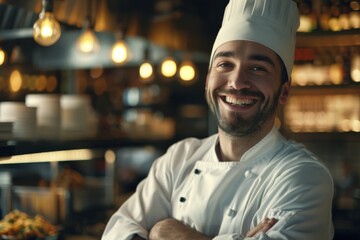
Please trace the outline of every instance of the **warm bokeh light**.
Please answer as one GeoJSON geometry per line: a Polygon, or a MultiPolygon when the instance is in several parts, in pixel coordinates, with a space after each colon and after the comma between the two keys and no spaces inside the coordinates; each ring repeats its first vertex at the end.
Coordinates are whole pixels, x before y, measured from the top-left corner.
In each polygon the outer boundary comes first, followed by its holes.
{"type": "Polygon", "coordinates": [[[57,78],[54,76],[50,76],[47,78],[47,82],[46,89],[48,92],[54,92],[56,90],[57,86],[57,78]]]}
{"type": "Polygon", "coordinates": [[[191,81],[195,79],[196,73],[195,67],[193,63],[189,61],[184,61],[181,65],[179,71],[179,75],[181,79],[181,80],[186,81],[191,81]]]}
{"type": "Polygon", "coordinates": [[[329,72],[330,80],[332,84],[338,85],[342,83],[343,83],[343,76],[342,65],[338,64],[332,64],[329,68],[329,72]]]}
{"type": "Polygon", "coordinates": [[[93,159],[101,157],[98,153],[91,149],[75,149],[73,150],[57,151],[26,154],[9,157],[0,160],[0,164],[14,164],[25,163],[46,162],[69,161],[79,161],[84,160],[84,161],[93,159]]]}
{"type": "Polygon", "coordinates": [[[0,66],[4,64],[6,59],[6,55],[5,51],[1,48],[0,49],[0,66]]]}
{"type": "Polygon", "coordinates": [[[45,75],[39,75],[36,80],[36,82],[35,86],[36,90],[40,92],[45,90],[46,88],[47,83],[47,79],[45,75]]]}
{"type": "Polygon", "coordinates": [[[167,57],[169,58],[165,58],[161,65],[161,74],[164,76],[169,78],[174,76],[175,75],[177,70],[177,66],[175,60],[173,58],[167,57]]]}
{"type": "Polygon", "coordinates": [[[77,48],[82,52],[87,54],[99,51],[100,47],[99,41],[98,40],[95,34],[90,28],[86,28],[82,33],[78,39],[77,42],[77,48]]]}
{"type": "Polygon", "coordinates": [[[21,74],[19,70],[13,70],[11,74],[10,75],[9,83],[10,91],[15,93],[19,91],[22,87],[22,82],[23,82],[21,74]]]}
{"type": "Polygon", "coordinates": [[[129,54],[129,50],[125,41],[121,40],[120,40],[116,42],[112,48],[111,55],[113,62],[120,64],[125,62],[128,60],[129,54]]]}
{"type": "Polygon", "coordinates": [[[309,32],[313,30],[313,22],[310,16],[305,15],[301,15],[300,18],[300,25],[297,31],[300,32],[309,32]]]}
{"type": "Polygon", "coordinates": [[[360,117],[358,113],[360,112],[360,96],[353,94],[337,94],[339,95],[305,96],[294,96],[290,98],[288,103],[284,110],[285,110],[285,124],[292,132],[332,132],[336,131],[341,132],[352,132],[350,131],[358,132],[359,130],[360,117]]]}
{"type": "Polygon", "coordinates": [[[145,63],[142,63],[139,69],[139,74],[141,78],[141,79],[146,80],[150,79],[152,77],[153,73],[153,69],[152,65],[148,62],[143,62],[145,63]]]}
{"type": "Polygon", "coordinates": [[[339,31],[341,30],[339,22],[339,19],[334,17],[335,18],[331,18],[329,21],[329,26],[330,30],[335,31],[339,31]]]}
{"type": "Polygon", "coordinates": [[[105,153],[105,161],[108,163],[114,163],[116,159],[116,155],[114,151],[112,150],[107,150],[105,153]]]}
{"type": "Polygon", "coordinates": [[[35,41],[39,44],[43,46],[49,46],[57,42],[61,35],[61,29],[60,25],[57,21],[54,16],[52,12],[46,12],[42,11],[39,16],[39,19],[34,23],[33,28],[33,36],[35,41]]]}
{"type": "Polygon", "coordinates": [[[351,79],[355,82],[360,82],[360,54],[353,56],[351,62],[351,79]]]}

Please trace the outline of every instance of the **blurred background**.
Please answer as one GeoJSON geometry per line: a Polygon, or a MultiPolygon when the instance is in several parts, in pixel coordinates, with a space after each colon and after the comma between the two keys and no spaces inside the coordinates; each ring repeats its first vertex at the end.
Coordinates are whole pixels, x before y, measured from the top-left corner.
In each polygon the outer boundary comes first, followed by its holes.
{"type": "MultiPolygon", "coordinates": [[[[1,218],[16,208],[30,215],[41,214],[50,222],[62,227],[60,239],[76,239],[98,239],[109,217],[134,190],[136,186],[146,175],[153,161],[173,143],[186,137],[205,137],[216,132],[216,124],[208,109],[204,96],[204,88],[211,48],[221,22],[227,0],[5,0],[0,0],[0,211],[1,218]]],[[[320,157],[330,169],[335,181],[334,213],[335,239],[359,239],[360,209],[360,76],[360,4],[358,0],[300,0],[301,25],[298,32],[291,94],[287,106],[279,111],[277,124],[285,135],[304,144],[320,157]]]]}

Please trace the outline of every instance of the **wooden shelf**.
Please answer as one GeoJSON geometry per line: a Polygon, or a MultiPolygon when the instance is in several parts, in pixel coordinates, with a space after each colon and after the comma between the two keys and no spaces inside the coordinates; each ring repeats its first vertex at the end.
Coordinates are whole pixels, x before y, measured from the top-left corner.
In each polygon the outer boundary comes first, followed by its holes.
{"type": "Polygon", "coordinates": [[[317,85],[309,86],[292,86],[290,92],[290,94],[294,96],[297,95],[331,95],[348,94],[352,94],[359,95],[360,93],[360,84],[356,83],[352,84],[334,85],[327,85],[315,86],[317,85]]]}
{"type": "Polygon", "coordinates": [[[348,30],[336,32],[319,32],[301,33],[297,33],[297,40],[296,47],[333,47],[340,46],[338,47],[345,46],[360,46],[360,29],[351,29],[353,30],[348,30]]]}

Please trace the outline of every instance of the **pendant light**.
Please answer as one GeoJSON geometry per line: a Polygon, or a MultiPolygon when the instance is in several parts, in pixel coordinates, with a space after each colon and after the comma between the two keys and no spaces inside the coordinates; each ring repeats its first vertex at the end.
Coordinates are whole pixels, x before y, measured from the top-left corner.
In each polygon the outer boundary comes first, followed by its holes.
{"type": "Polygon", "coordinates": [[[144,51],[144,60],[142,64],[140,65],[139,69],[139,73],[140,77],[143,82],[149,82],[153,79],[154,73],[153,67],[151,63],[150,56],[150,52],[149,47],[146,47],[144,51]]]}
{"type": "Polygon", "coordinates": [[[179,76],[182,82],[189,84],[193,82],[195,80],[196,74],[196,70],[195,66],[193,62],[189,60],[185,60],[181,63],[179,71],[179,76]]]}
{"type": "Polygon", "coordinates": [[[185,52],[182,63],[180,64],[179,71],[179,75],[181,82],[182,83],[187,85],[188,84],[192,84],[196,78],[197,76],[197,71],[195,65],[191,60],[190,54],[185,52]]]}
{"type": "Polygon", "coordinates": [[[175,75],[177,71],[177,66],[176,62],[174,58],[170,56],[168,56],[163,60],[161,64],[160,69],[162,75],[167,78],[171,78],[171,77],[175,76],[175,75]]]}
{"type": "Polygon", "coordinates": [[[117,33],[117,40],[113,46],[111,52],[111,57],[112,61],[118,64],[121,64],[126,62],[129,58],[129,49],[124,39],[122,32],[118,32],[120,33],[117,33]]]}
{"type": "Polygon", "coordinates": [[[35,41],[39,44],[43,46],[48,46],[52,45],[57,42],[60,37],[61,33],[61,29],[60,25],[56,19],[55,18],[53,12],[53,0],[42,0],[42,10],[39,15],[39,19],[34,23],[33,28],[33,37],[35,41]]]}
{"type": "Polygon", "coordinates": [[[96,36],[94,31],[92,29],[92,23],[90,15],[91,15],[91,7],[92,1],[89,0],[87,3],[87,15],[84,22],[82,32],[80,36],[77,40],[77,49],[81,52],[87,54],[89,54],[100,51],[100,45],[99,41],[96,36]]]}

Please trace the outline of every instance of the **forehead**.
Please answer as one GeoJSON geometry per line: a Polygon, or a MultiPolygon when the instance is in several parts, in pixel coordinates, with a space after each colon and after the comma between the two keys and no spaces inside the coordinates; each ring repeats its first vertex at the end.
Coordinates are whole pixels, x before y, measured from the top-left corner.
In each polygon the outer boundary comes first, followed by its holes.
{"type": "Polygon", "coordinates": [[[223,52],[230,52],[235,56],[244,56],[259,55],[263,55],[268,57],[272,59],[274,62],[279,63],[279,60],[277,55],[274,51],[267,47],[261,44],[255,42],[243,40],[236,40],[234,41],[226,42],[218,47],[215,53],[215,57],[218,53],[223,52]]]}

